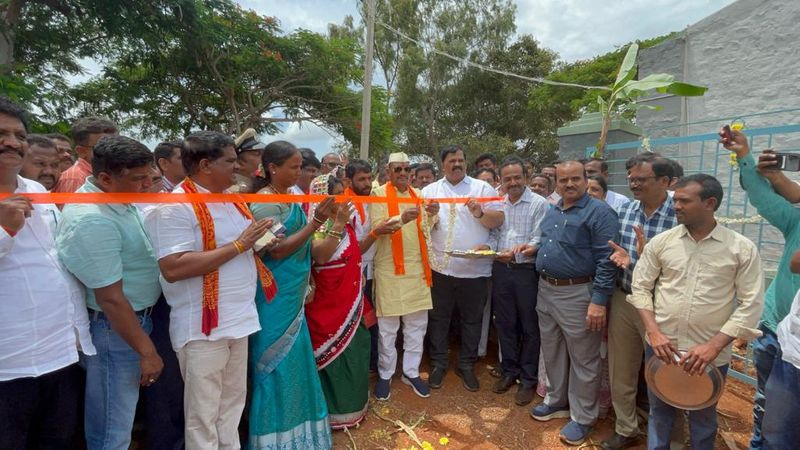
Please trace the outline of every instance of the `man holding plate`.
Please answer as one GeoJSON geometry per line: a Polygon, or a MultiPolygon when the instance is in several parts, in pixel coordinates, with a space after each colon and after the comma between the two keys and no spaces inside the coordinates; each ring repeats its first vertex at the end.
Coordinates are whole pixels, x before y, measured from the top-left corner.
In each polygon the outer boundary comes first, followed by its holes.
{"type": "Polygon", "coordinates": [[[451,259],[451,252],[484,249],[488,248],[490,230],[503,224],[504,216],[501,202],[481,203],[475,199],[486,197],[498,197],[497,191],[486,183],[466,175],[466,163],[464,150],[458,146],[446,146],[440,152],[445,177],[427,186],[423,191],[423,198],[464,198],[464,203],[450,203],[440,208],[438,213],[439,223],[431,233],[431,252],[430,259],[433,272],[433,308],[429,314],[428,329],[430,344],[431,372],[429,380],[431,388],[441,388],[448,363],[448,347],[450,323],[454,307],[459,308],[461,324],[461,341],[457,373],[462,379],[464,387],[470,391],[478,391],[479,383],[473,369],[477,356],[492,264],[492,258],[466,259],[451,259]]]}
{"type": "MultiPolygon", "coordinates": [[[[722,202],[723,192],[720,182],[710,175],[696,174],[681,179],[676,185],[673,198],[676,217],[679,225],[654,237],[646,246],[633,272],[632,293],[626,300],[637,308],[645,328],[648,358],[655,356],[667,364],[677,364],[691,375],[705,375],[706,367],[713,364],[725,376],[731,356],[731,344],[735,338],[753,339],[762,333],[756,328],[763,308],[764,283],[759,254],[754,243],[736,232],[717,223],[714,214],[722,202]]],[[[653,385],[649,389],[650,409],[648,424],[648,449],[668,449],[673,424],[679,410],[655,395],[653,385]]],[[[698,450],[713,449],[717,430],[716,401],[711,406],[688,412],[691,447],[698,450]]]]}

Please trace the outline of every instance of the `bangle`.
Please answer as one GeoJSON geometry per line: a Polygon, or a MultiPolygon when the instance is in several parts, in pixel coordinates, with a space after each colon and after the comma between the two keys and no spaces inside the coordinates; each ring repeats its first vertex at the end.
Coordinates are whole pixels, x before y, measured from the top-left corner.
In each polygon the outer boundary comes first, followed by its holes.
{"type": "Polygon", "coordinates": [[[3,230],[12,238],[16,236],[17,232],[10,229],[4,226],[2,226],[3,230]]]}
{"type": "Polygon", "coordinates": [[[236,249],[239,254],[243,253],[245,250],[244,246],[238,240],[234,240],[232,243],[236,249]]]}
{"type": "Polygon", "coordinates": [[[329,236],[331,236],[337,238],[340,242],[343,238],[343,234],[342,232],[338,232],[333,230],[330,230],[325,233],[329,236]]]}
{"type": "Polygon", "coordinates": [[[317,224],[322,225],[326,222],[317,218],[316,213],[315,213],[312,218],[314,222],[319,223],[317,224]]]}

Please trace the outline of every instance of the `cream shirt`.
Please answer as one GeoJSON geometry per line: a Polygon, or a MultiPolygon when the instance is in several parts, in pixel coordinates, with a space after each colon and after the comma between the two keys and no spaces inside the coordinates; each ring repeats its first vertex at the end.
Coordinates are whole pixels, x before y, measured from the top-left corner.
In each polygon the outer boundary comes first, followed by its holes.
{"type": "MultiPolygon", "coordinates": [[[[705,343],[719,332],[734,338],[751,339],[762,334],[756,329],[763,307],[764,283],[760,257],[754,243],[743,236],[719,224],[710,234],[697,243],[684,225],[679,225],[658,235],[648,243],[634,269],[631,294],[626,300],[638,309],[654,311],[660,330],[676,344],[679,350],[684,351],[695,345],[705,343]]],[[[718,366],[729,364],[731,356],[730,345],[720,353],[714,364],[718,366]]]]}

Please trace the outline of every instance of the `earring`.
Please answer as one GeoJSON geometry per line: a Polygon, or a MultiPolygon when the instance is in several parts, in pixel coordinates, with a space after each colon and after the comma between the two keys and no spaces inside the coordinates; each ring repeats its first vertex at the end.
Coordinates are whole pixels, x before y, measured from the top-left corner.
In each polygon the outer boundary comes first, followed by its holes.
{"type": "Polygon", "coordinates": [[[271,173],[274,175],[277,173],[274,171],[271,173]]]}

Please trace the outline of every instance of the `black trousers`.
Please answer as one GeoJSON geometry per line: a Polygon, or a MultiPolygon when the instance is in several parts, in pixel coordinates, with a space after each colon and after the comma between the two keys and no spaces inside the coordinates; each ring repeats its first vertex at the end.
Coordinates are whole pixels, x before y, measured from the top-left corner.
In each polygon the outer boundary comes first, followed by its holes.
{"type": "Polygon", "coordinates": [[[145,448],[155,450],[178,450],[184,448],[184,438],[185,434],[183,401],[184,387],[176,354],[172,347],[169,332],[169,318],[170,308],[163,295],[153,308],[152,315],[153,329],[150,336],[164,364],[164,368],[157,382],[148,387],[142,387],[139,392],[144,404],[143,420],[146,433],[145,448]]]}
{"type": "Polygon", "coordinates": [[[76,364],[34,378],[30,377],[0,382],[0,449],[7,450],[48,449],[60,450],[72,448],[79,418],[80,377],[85,378],[85,371],[76,364]]]}
{"type": "Polygon", "coordinates": [[[488,277],[470,278],[458,278],[445,275],[434,271],[433,276],[432,295],[433,309],[429,311],[429,316],[427,333],[430,345],[430,357],[432,367],[447,368],[448,362],[449,327],[454,308],[458,308],[460,314],[461,330],[461,343],[458,361],[459,368],[471,369],[477,359],[478,348],[481,336],[483,312],[487,300],[488,286],[488,277]]]}
{"type": "Polygon", "coordinates": [[[504,376],[520,379],[523,385],[531,387],[536,385],[538,377],[538,365],[540,349],[540,337],[538,315],[536,311],[539,276],[533,267],[510,266],[499,262],[494,262],[492,274],[492,295],[494,322],[502,354],[501,368],[504,376]]]}

